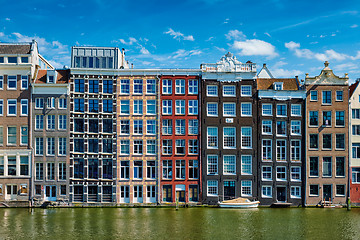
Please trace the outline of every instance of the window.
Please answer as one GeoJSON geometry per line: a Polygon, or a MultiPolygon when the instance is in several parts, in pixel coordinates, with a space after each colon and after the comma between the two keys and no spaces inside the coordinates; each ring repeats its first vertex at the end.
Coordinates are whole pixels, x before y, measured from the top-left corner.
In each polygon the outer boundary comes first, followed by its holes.
{"type": "Polygon", "coordinates": [[[286,135],[286,122],[284,121],[277,121],[276,124],[277,131],[277,135],[287,136],[286,135]]]}
{"type": "Polygon", "coordinates": [[[172,153],[172,140],[163,140],[162,145],[162,153],[165,155],[171,155],[172,153]]]}
{"type": "Polygon", "coordinates": [[[149,115],[155,115],[156,113],[156,100],[147,100],[146,107],[147,105],[146,112],[149,115]]]}
{"type": "Polygon", "coordinates": [[[343,101],[343,91],[336,91],[336,101],[343,101]]]}
{"type": "Polygon", "coordinates": [[[188,114],[191,115],[197,115],[198,113],[198,100],[189,100],[188,103],[188,114]]]}
{"type": "Polygon", "coordinates": [[[134,179],[142,179],[143,175],[142,172],[143,174],[143,162],[141,161],[134,161],[134,170],[133,168],[134,172],[133,174],[134,179]]]}
{"type": "Polygon", "coordinates": [[[236,91],[235,86],[224,85],[223,88],[223,96],[235,97],[236,95],[236,91]]]}
{"type": "Polygon", "coordinates": [[[7,83],[8,81],[7,89],[10,90],[16,90],[17,88],[17,76],[8,76],[8,80],[7,83]]]}
{"type": "Polygon", "coordinates": [[[208,127],[207,130],[207,148],[218,148],[218,128],[216,127],[208,127]]]}
{"type": "Polygon", "coordinates": [[[352,168],[352,183],[359,184],[360,182],[360,168],[352,168]]]}
{"type": "Polygon", "coordinates": [[[291,104],[291,116],[301,116],[301,105],[299,104],[291,104]]]}
{"type": "Polygon", "coordinates": [[[103,102],[103,112],[106,113],[113,113],[113,100],[108,99],[104,99],[103,102]]]}
{"type": "Polygon", "coordinates": [[[301,198],[301,190],[299,186],[292,186],[290,190],[291,191],[290,196],[292,198],[301,198]]]}
{"type": "Polygon", "coordinates": [[[286,161],[286,140],[277,140],[276,143],[276,160],[279,161],[286,161]]]}
{"type": "Polygon", "coordinates": [[[218,86],[214,85],[208,85],[207,88],[207,96],[217,97],[218,95],[218,86]]]}
{"type": "Polygon", "coordinates": [[[36,164],[35,162],[35,180],[43,180],[43,163],[41,163],[37,162],[36,164]]]}
{"type": "Polygon", "coordinates": [[[207,195],[210,196],[217,196],[218,194],[218,181],[216,180],[208,180],[207,183],[207,195]]]}
{"type": "Polygon", "coordinates": [[[185,140],[181,139],[177,139],[176,141],[175,139],[175,153],[180,155],[184,155],[185,153],[185,140]]]}
{"type": "Polygon", "coordinates": [[[336,194],[335,192],[336,196],[345,196],[345,185],[336,185],[336,194]]]}
{"type": "Polygon", "coordinates": [[[111,119],[103,119],[103,133],[113,133],[113,120],[111,119]]]}
{"type": "Polygon", "coordinates": [[[207,155],[207,174],[210,175],[214,175],[218,174],[218,156],[216,155],[207,155]]]}
{"type": "Polygon", "coordinates": [[[323,177],[331,177],[332,175],[332,157],[323,157],[323,177]]]}
{"type": "Polygon", "coordinates": [[[317,185],[310,185],[309,188],[309,195],[312,196],[319,196],[319,186],[317,185]]]}
{"type": "Polygon", "coordinates": [[[272,186],[262,186],[262,198],[272,198],[272,186]]]}
{"type": "Polygon", "coordinates": [[[149,94],[156,94],[156,80],[154,79],[147,79],[146,82],[146,93],[149,94]]]}
{"type": "Polygon", "coordinates": [[[241,148],[252,148],[252,128],[250,127],[241,127],[241,148]]]}
{"type": "Polygon", "coordinates": [[[16,116],[17,112],[17,100],[15,99],[8,99],[7,104],[8,104],[7,109],[8,114],[6,115],[11,116],[16,116]]]}
{"type": "Polygon", "coordinates": [[[352,135],[360,135],[360,125],[352,125],[352,135]]]}
{"type": "Polygon", "coordinates": [[[309,135],[310,139],[310,149],[318,149],[318,134],[311,134],[309,135]]]}
{"type": "Polygon", "coordinates": [[[74,152],[76,152],[83,153],[84,151],[84,139],[74,139],[74,152]]]}
{"type": "Polygon", "coordinates": [[[3,111],[4,107],[3,109],[4,103],[2,99],[0,99],[0,116],[4,115],[3,114],[3,111]]]}
{"type": "Polygon", "coordinates": [[[98,179],[98,160],[96,159],[89,159],[88,162],[88,178],[93,179],[98,179]]]}
{"type": "Polygon", "coordinates": [[[286,105],[284,104],[278,104],[277,107],[277,116],[282,117],[286,117],[287,113],[286,109],[286,105]]]}
{"type": "MultiPolygon", "coordinates": [[[[129,135],[130,133],[130,121],[128,120],[120,120],[120,135],[129,135]]],[[[134,128],[135,130],[135,127],[134,128]]]]}
{"type": "Polygon", "coordinates": [[[143,153],[143,140],[134,140],[133,145],[134,143],[134,155],[142,155],[143,153]]]}
{"type": "Polygon", "coordinates": [[[165,119],[163,120],[162,121],[162,134],[165,135],[172,135],[172,120],[170,119],[165,119]]]}
{"type": "Polygon", "coordinates": [[[271,161],[272,159],[272,140],[268,139],[263,139],[262,142],[262,160],[265,161],[271,161]]]}
{"type": "Polygon", "coordinates": [[[143,94],[143,80],[141,79],[136,79],[134,80],[134,84],[133,88],[134,86],[133,93],[135,94],[139,94],[139,95],[143,94]]]}
{"type": "Polygon", "coordinates": [[[336,177],[345,177],[345,157],[336,157],[336,177]]]}
{"type": "Polygon", "coordinates": [[[244,180],[245,181],[241,181],[241,196],[248,196],[248,197],[252,196],[252,181],[244,180]]]}
{"type": "Polygon", "coordinates": [[[189,120],[188,125],[188,134],[191,135],[197,135],[198,133],[198,120],[196,119],[191,119],[193,120],[189,120]]]}
{"type": "Polygon", "coordinates": [[[163,160],[162,173],[163,171],[162,178],[165,179],[172,179],[172,160],[163,160]]]}
{"type": "Polygon", "coordinates": [[[121,161],[120,164],[120,178],[123,179],[129,179],[130,175],[130,170],[129,161],[121,161]]]}
{"type": "Polygon", "coordinates": [[[151,155],[155,155],[156,153],[156,140],[146,140],[146,152],[147,150],[146,154],[151,155]]]}
{"type": "Polygon", "coordinates": [[[235,117],[236,115],[236,103],[223,103],[223,116],[230,116],[235,117]]]}
{"type": "Polygon", "coordinates": [[[183,79],[176,79],[175,82],[175,93],[178,94],[185,94],[185,80],[183,79]]]}
{"type": "Polygon", "coordinates": [[[0,146],[4,145],[3,144],[3,126],[0,126],[0,146]]]}
{"type": "Polygon", "coordinates": [[[283,83],[281,82],[274,82],[273,85],[273,87],[275,91],[282,90],[283,90],[283,83]]]}
{"type": "MultiPolygon", "coordinates": [[[[3,90],[3,86],[4,80],[3,82],[4,77],[2,76],[0,76],[0,90],[3,90]]],[[[1,60],[1,56],[0,59],[1,60]]],[[[0,62],[1,64],[1,61],[0,62]]]]}
{"type": "Polygon", "coordinates": [[[84,79],[75,79],[75,92],[82,93],[84,93],[84,79]]]}
{"type": "Polygon", "coordinates": [[[47,168],[47,180],[54,180],[55,178],[55,163],[51,162],[49,162],[46,164],[47,168]]]}
{"type": "Polygon", "coordinates": [[[133,121],[134,129],[134,134],[137,135],[142,135],[143,133],[143,120],[135,120],[133,121]]]}
{"type": "Polygon", "coordinates": [[[27,145],[28,143],[28,126],[21,126],[20,143],[22,145],[27,145]]]}
{"type": "Polygon", "coordinates": [[[58,101],[59,109],[66,109],[67,107],[67,99],[65,98],[59,98],[58,101]]]}
{"type": "Polygon", "coordinates": [[[9,126],[7,130],[8,130],[7,133],[7,145],[16,145],[16,127],[13,127],[9,126]]]}
{"type": "Polygon", "coordinates": [[[329,104],[327,105],[331,104],[331,91],[322,91],[322,104],[329,104]]]}
{"type": "Polygon", "coordinates": [[[310,171],[309,176],[312,177],[318,177],[319,175],[319,164],[318,157],[310,157],[310,171]]]}
{"type": "Polygon", "coordinates": [[[168,79],[164,79],[163,81],[162,79],[162,93],[165,94],[172,94],[172,80],[168,79]]]}
{"type": "Polygon", "coordinates": [[[345,150],[345,134],[336,134],[336,139],[335,137],[336,143],[336,149],[339,150],[345,150]]]}
{"type": "Polygon", "coordinates": [[[129,95],[130,91],[130,80],[126,79],[121,79],[120,82],[120,95],[129,95]]]}
{"type": "Polygon", "coordinates": [[[36,137],[35,140],[35,155],[43,155],[43,138],[36,137]]]}
{"type": "Polygon", "coordinates": [[[155,135],[156,133],[156,121],[154,120],[147,120],[146,123],[146,134],[151,135],[155,135]]]}
{"type": "Polygon", "coordinates": [[[97,80],[89,80],[89,93],[99,93],[99,81],[97,80]]]}
{"type": "Polygon", "coordinates": [[[120,100],[120,114],[123,115],[129,115],[130,113],[130,101],[128,100],[120,100]]]}
{"type": "Polygon", "coordinates": [[[352,109],[352,119],[360,119],[360,109],[352,109]]]}
{"type": "Polygon", "coordinates": [[[147,179],[155,179],[156,177],[156,165],[155,161],[147,161],[146,164],[147,170],[146,168],[147,172],[146,170],[147,174],[147,179]]]}
{"type": "Polygon", "coordinates": [[[113,149],[112,148],[113,144],[113,140],[110,138],[105,139],[101,140],[103,141],[102,145],[103,149],[102,152],[105,153],[113,153],[113,149]]]}
{"type": "Polygon", "coordinates": [[[338,126],[343,126],[341,127],[345,126],[345,112],[343,111],[336,111],[336,121],[335,125],[338,126]]]}
{"type": "Polygon", "coordinates": [[[53,156],[54,154],[55,156],[55,138],[47,138],[47,155],[53,156]]]}
{"type": "Polygon", "coordinates": [[[218,104],[216,103],[207,103],[207,116],[212,117],[217,117],[218,115],[218,104]]]}
{"type": "Polygon", "coordinates": [[[185,123],[185,119],[178,119],[176,120],[175,121],[175,134],[178,135],[185,135],[185,128],[186,130],[185,123]]]}
{"type": "Polygon", "coordinates": [[[224,127],[223,130],[223,142],[224,148],[235,148],[236,146],[236,128],[232,127],[224,127]]]}
{"type": "Polygon", "coordinates": [[[194,139],[190,139],[188,145],[189,143],[189,152],[187,153],[192,154],[196,154],[200,153],[198,151],[198,140],[194,139]]]}
{"type": "Polygon", "coordinates": [[[113,93],[113,80],[103,80],[103,93],[109,93],[109,94],[113,93]]]}
{"type": "Polygon", "coordinates": [[[83,179],[84,177],[84,159],[74,159],[74,178],[83,179]]]}
{"type": "Polygon", "coordinates": [[[300,155],[301,157],[301,144],[300,140],[291,140],[291,147],[290,151],[292,152],[290,152],[291,156],[290,154],[291,159],[289,160],[294,161],[299,161],[301,160],[300,155]]]}
{"type": "Polygon", "coordinates": [[[77,112],[84,112],[84,99],[77,99],[73,100],[75,101],[74,107],[75,105],[74,111],[77,112]]]}
{"type": "Polygon", "coordinates": [[[185,115],[185,100],[175,100],[175,114],[178,115],[185,115]]]}
{"type": "Polygon", "coordinates": [[[27,116],[28,114],[28,100],[26,99],[21,99],[21,116],[27,116]]]}
{"type": "Polygon", "coordinates": [[[176,160],[176,169],[175,167],[176,173],[176,179],[185,179],[185,160],[176,160]]]}
{"type": "Polygon", "coordinates": [[[28,156],[20,156],[20,174],[21,176],[25,176],[29,175],[29,160],[28,156]]]}
{"type": "Polygon", "coordinates": [[[252,156],[250,155],[241,155],[241,174],[244,175],[251,175],[252,173],[252,156]]]}
{"type": "Polygon", "coordinates": [[[143,100],[134,100],[133,113],[135,115],[142,115],[143,113],[143,100]]]}
{"type": "Polygon", "coordinates": [[[223,158],[223,173],[226,174],[236,174],[236,156],[234,155],[224,155],[223,158]]]}
{"type": "Polygon", "coordinates": [[[286,181],[286,167],[284,166],[278,166],[276,169],[276,180],[279,181],[286,181]]]}
{"type": "Polygon", "coordinates": [[[301,135],[301,121],[297,120],[293,121],[291,121],[291,135],[301,135]]]}
{"type": "Polygon", "coordinates": [[[310,117],[309,124],[311,126],[318,126],[318,111],[310,111],[309,114],[309,119],[310,117]]]}
{"type": "Polygon", "coordinates": [[[251,116],[252,116],[252,103],[241,103],[241,116],[246,116],[244,117],[251,116]]]}
{"type": "Polygon", "coordinates": [[[58,139],[58,155],[64,155],[65,157],[66,153],[66,138],[60,137],[58,139]]]}
{"type": "Polygon", "coordinates": [[[21,90],[25,90],[28,89],[28,76],[21,76],[21,90]]]}
{"type": "Polygon", "coordinates": [[[99,131],[98,125],[99,125],[98,119],[89,119],[89,125],[88,123],[89,127],[88,125],[89,132],[94,133],[98,133],[99,131]]]}
{"type": "Polygon", "coordinates": [[[272,116],[272,104],[262,104],[262,115],[265,116],[272,116]]]}
{"type": "Polygon", "coordinates": [[[66,115],[58,115],[58,129],[61,130],[66,130],[67,126],[67,124],[66,115]]]}
{"type": "Polygon", "coordinates": [[[58,172],[59,180],[66,180],[66,163],[58,163],[58,172]]]}
{"type": "Polygon", "coordinates": [[[198,160],[189,160],[189,174],[188,178],[191,179],[198,179],[199,177],[199,172],[198,174],[199,170],[198,172],[199,167],[198,160]]]}
{"type": "Polygon", "coordinates": [[[188,94],[198,94],[198,80],[188,80],[188,94]]]}
{"type": "Polygon", "coordinates": [[[270,166],[262,166],[262,180],[265,181],[272,181],[272,167],[270,166]]]}
{"type": "Polygon", "coordinates": [[[163,115],[172,115],[172,101],[170,100],[163,100],[162,103],[162,111],[163,115]]]}
{"type": "Polygon", "coordinates": [[[331,149],[332,147],[332,140],[331,138],[332,134],[323,134],[323,149],[331,149]]]}
{"type": "Polygon", "coordinates": [[[55,130],[55,115],[47,115],[47,130],[55,130]]]}
{"type": "Polygon", "coordinates": [[[360,158],[360,143],[352,143],[352,158],[360,158]]]}
{"type": "Polygon", "coordinates": [[[301,168],[299,167],[291,167],[290,178],[291,176],[291,181],[301,181],[301,168]]]}
{"type": "Polygon", "coordinates": [[[8,171],[8,175],[10,176],[14,176],[18,173],[15,172],[17,172],[16,167],[16,156],[8,156],[8,163],[7,161],[8,166],[7,167],[8,171]]]}
{"type": "Polygon", "coordinates": [[[248,85],[242,85],[241,88],[241,96],[244,97],[251,97],[252,94],[251,89],[252,91],[252,86],[248,85]]]}
{"type": "Polygon", "coordinates": [[[91,99],[89,101],[89,112],[96,113],[100,112],[99,111],[99,100],[91,99]]]}

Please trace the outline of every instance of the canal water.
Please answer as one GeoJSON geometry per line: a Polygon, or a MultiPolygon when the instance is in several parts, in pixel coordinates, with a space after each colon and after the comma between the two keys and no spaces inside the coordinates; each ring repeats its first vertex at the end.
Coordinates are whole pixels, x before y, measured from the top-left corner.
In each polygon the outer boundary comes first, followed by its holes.
{"type": "Polygon", "coordinates": [[[0,239],[61,239],[65,240],[76,239],[324,239],[328,240],[337,239],[360,239],[360,209],[353,209],[349,212],[345,209],[317,209],[309,208],[273,209],[269,208],[249,209],[192,208],[175,210],[174,208],[65,208],[61,209],[0,209],[0,239]]]}

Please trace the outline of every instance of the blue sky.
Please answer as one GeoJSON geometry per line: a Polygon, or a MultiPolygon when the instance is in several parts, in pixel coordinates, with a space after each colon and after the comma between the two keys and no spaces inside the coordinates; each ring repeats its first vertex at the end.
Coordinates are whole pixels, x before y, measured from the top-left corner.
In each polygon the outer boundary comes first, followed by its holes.
{"type": "Polygon", "coordinates": [[[302,79],[307,72],[311,76],[319,74],[325,60],[329,61],[336,74],[342,76],[347,72],[352,80],[360,77],[360,1],[355,0],[331,1],[260,0],[256,1],[205,0],[149,1],[82,0],[70,1],[44,1],[0,0],[0,42],[29,41],[34,38],[38,41],[40,53],[58,67],[70,64],[70,50],[72,45],[112,46],[126,49],[126,58],[137,68],[199,68],[201,63],[217,62],[228,51],[234,53],[241,62],[251,61],[257,63],[260,69],[263,63],[267,63],[269,70],[277,77],[293,77],[298,74],[302,79]]]}

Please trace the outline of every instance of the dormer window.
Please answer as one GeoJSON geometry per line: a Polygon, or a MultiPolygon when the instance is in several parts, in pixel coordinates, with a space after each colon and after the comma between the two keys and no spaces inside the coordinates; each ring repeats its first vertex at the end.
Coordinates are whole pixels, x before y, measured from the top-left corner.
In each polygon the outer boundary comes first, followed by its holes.
{"type": "Polygon", "coordinates": [[[47,83],[51,83],[52,84],[57,83],[55,82],[56,80],[57,72],[53,70],[48,70],[47,73],[47,83]]]}
{"type": "Polygon", "coordinates": [[[48,79],[48,83],[54,83],[54,76],[49,76],[48,79]]]}
{"type": "Polygon", "coordinates": [[[278,91],[279,90],[283,90],[283,83],[281,82],[275,82],[273,85],[274,90],[278,91]]]}
{"type": "Polygon", "coordinates": [[[21,63],[28,63],[29,62],[29,58],[27,57],[21,57],[21,63]]]}
{"type": "Polygon", "coordinates": [[[17,63],[17,57],[8,57],[8,63],[17,63]]]}
{"type": "Polygon", "coordinates": [[[4,63],[4,57],[0,57],[0,63],[4,63]]]}

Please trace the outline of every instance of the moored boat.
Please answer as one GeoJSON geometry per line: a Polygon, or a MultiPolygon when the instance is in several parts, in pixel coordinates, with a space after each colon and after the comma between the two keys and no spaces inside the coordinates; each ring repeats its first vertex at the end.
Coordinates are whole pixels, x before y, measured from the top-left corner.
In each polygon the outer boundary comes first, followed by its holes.
{"type": "Polygon", "coordinates": [[[236,198],[236,199],[219,202],[219,207],[228,208],[254,208],[258,207],[259,203],[259,201],[250,201],[249,199],[243,198],[236,198]]]}

